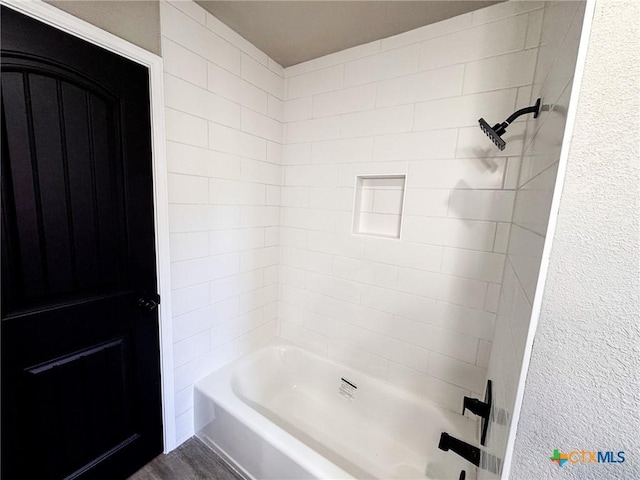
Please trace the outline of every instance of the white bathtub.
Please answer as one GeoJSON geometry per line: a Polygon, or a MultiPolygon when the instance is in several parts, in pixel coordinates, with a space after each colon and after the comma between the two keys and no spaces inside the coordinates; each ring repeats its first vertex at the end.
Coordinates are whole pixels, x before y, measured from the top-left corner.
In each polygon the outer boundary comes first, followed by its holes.
{"type": "Polygon", "coordinates": [[[293,346],[279,344],[265,347],[215,372],[197,383],[195,389],[195,426],[197,436],[249,478],[281,480],[359,478],[398,479],[458,479],[462,469],[466,470],[468,480],[476,477],[475,467],[452,452],[444,452],[436,449],[442,431],[477,445],[477,421],[443,410],[416,396],[406,393],[379,380],[293,346]]]}

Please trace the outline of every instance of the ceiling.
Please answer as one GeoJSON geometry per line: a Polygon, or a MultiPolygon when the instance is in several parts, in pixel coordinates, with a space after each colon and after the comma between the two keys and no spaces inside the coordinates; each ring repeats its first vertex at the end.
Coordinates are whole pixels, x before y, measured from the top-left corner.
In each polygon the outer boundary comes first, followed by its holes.
{"type": "Polygon", "coordinates": [[[279,63],[286,67],[351,47],[387,37],[475,10],[494,4],[499,1],[468,0],[368,1],[244,1],[195,0],[201,6],[279,63]]]}

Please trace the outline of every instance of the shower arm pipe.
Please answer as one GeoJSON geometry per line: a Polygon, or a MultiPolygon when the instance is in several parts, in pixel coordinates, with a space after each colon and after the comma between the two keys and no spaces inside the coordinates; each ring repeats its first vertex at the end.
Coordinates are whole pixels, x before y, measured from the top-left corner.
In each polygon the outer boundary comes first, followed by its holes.
{"type": "Polygon", "coordinates": [[[520,109],[515,112],[511,115],[501,124],[496,125],[496,134],[501,135],[507,130],[505,129],[519,117],[530,113],[534,113],[534,118],[538,117],[540,110],[541,99],[539,97],[534,105],[520,109]]]}
{"type": "Polygon", "coordinates": [[[539,112],[540,106],[540,101],[538,100],[535,105],[523,108],[515,112],[506,119],[504,123],[511,124],[516,119],[521,116],[530,113],[534,113],[534,118],[537,118],[539,112]]]}

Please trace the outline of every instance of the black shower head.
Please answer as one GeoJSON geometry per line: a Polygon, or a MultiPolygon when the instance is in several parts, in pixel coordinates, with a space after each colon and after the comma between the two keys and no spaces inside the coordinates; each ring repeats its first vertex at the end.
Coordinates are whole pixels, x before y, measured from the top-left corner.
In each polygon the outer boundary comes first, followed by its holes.
{"type": "Polygon", "coordinates": [[[506,143],[501,137],[506,131],[506,128],[517,118],[522,115],[530,113],[534,113],[534,118],[537,118],[541,107],[541,100],[539,97],[533,106],[532,106],[521,109],[517,111],[510,116],[502,123],[497,123],[492,127],[482,118],[479,119],[479,125],[482,130],[493,142],[501,151],[505,149],[506,143]]]}
{"type": "Polygon", "coordinates": [[[503,125],[497,123],[493,128],[483,119],[485,118],[480,118],[479,121],[480,127],[484,133],[488,136],[501,151],[505,149],[506,143],[500,136],[498,131],[502,130],[502,134],[505,130],[505,128],[499,128],[503,125]]]}

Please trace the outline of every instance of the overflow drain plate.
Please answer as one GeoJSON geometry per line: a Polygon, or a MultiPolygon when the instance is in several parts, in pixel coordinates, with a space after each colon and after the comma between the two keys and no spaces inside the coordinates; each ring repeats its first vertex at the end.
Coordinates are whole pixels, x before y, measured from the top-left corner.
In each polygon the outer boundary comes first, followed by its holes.
{"type": "Polygon", "coordinates": [[[355,398],[355,394],[358,387],[352,382],[342,377],[340,383],[338,390],[338,394],[347,400],[351,401],[355,398]]]}

